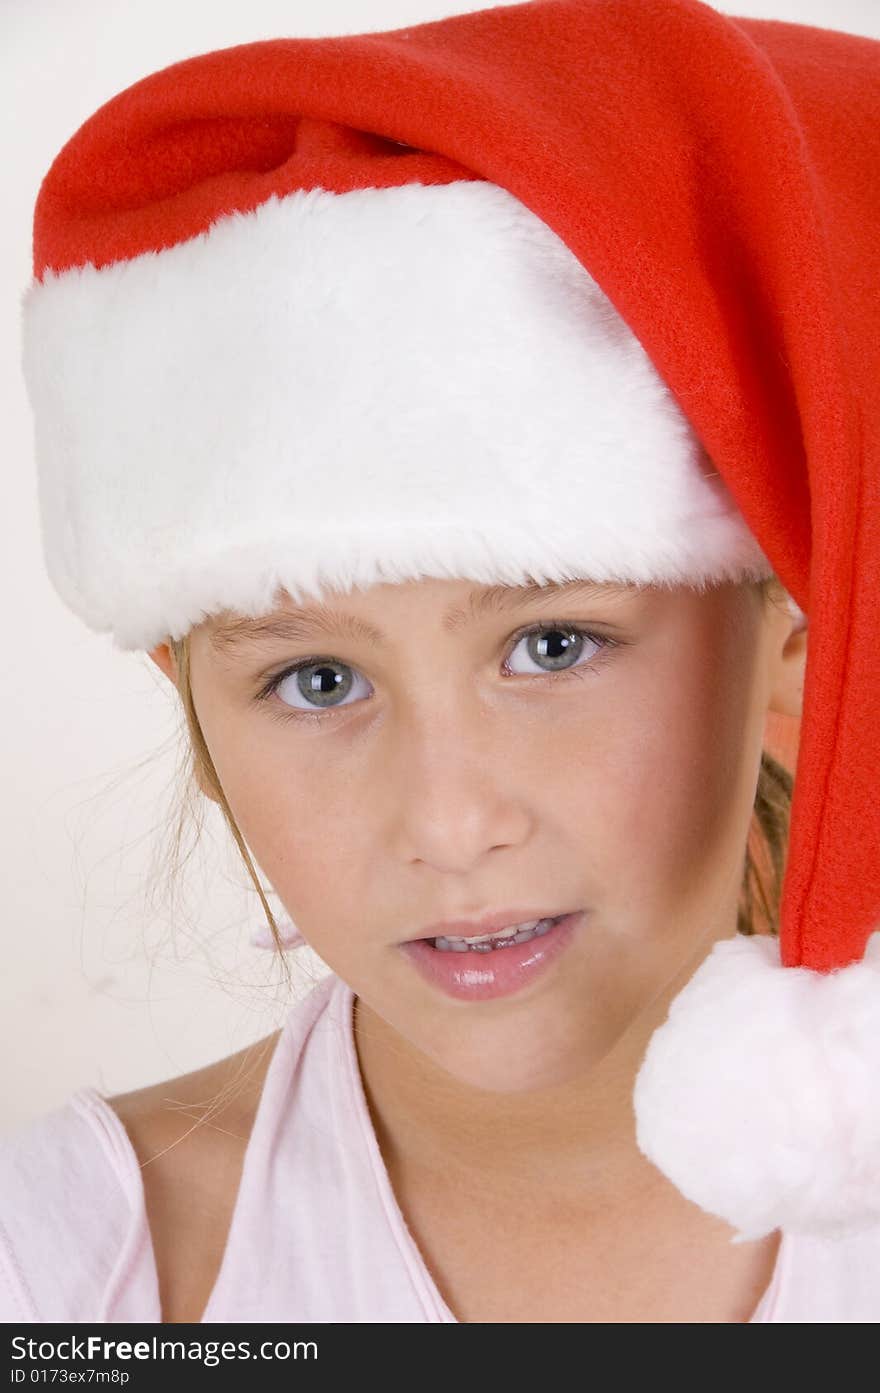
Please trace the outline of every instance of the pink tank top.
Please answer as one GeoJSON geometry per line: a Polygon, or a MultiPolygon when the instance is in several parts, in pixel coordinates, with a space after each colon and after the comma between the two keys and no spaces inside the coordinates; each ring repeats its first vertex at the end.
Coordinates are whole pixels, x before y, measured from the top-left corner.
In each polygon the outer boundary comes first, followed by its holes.
{"type": "MultiPolygon", "coordinates": [[[[396,1200],[373,1129],[360,1076],[353,1031],[353,990],[330,972],[288,1011],[270,1063],[245,1155],[239,1189],[221,1266],[201,1322],[455,1322],[426,1266],[396,1200]]],[[[8,1322],[161,1322],[158,1284],[138,1159],[118,1115],[93,1087],[83,1087],[60,1106],[0,1139],[0,1320],[8,1322]]],[[[784,1234],[771,1281],[750,1322],[876,1322],[880,1317],[880,1226],[851,1238],[831,1240],[784,1234]]]]}

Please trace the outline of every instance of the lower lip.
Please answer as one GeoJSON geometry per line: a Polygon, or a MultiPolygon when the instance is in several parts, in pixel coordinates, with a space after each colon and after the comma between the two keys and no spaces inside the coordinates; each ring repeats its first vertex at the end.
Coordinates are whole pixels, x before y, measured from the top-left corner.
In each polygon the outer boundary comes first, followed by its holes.
{"type": "Polygon", "coordinates": [[[548,933],[525,942],[483,953],[471,951],[463,952],[437,950],[425,939],[404,942],[400,946],[425,979],[452,997],[468,1000],[485,1000],[512,994],[536,980],[544,970],[564,952],[586,911],[578,911],[561,918],[548,933]]]}

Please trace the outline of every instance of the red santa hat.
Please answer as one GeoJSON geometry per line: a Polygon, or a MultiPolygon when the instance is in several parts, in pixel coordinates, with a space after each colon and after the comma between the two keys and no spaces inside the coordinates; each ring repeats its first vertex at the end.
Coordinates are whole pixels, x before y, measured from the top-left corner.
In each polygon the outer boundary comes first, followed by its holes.
{"type": "Polygon", "coordinates": [[[776,574],[809,621],[810,635],[780,934],[719,941],[654,1032],[635,1084],[637,1144],[688,1198],[734,1225],[738,1242],[775,1229],[838,1233],[880,1221],[880,665],[875,609],[880,592],[880,145],[880,43],[818,27],[724,16],[697,0],[536,0],[382,33],[255,42],[191,58],[142,79],[101,107],[62,148],[41,185],[34,221],[34,280],[23,296],[24,372],[34,412],[43,542],[49,576],[66,605],[123,649],[149,649],[223,608],[255,616],[274,607],[282,588],[298,602],[322,591],[436,575],[510,584],[587,578],[699,586],[776,574]]]}

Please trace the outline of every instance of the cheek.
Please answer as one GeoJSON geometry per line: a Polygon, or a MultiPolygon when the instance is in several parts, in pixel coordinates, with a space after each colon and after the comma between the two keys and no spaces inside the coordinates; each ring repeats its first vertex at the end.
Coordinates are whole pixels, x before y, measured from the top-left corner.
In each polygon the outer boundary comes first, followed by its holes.
{"type": "Polygon", "coordinates": [[[304,924],[315,911],[332,914],[334,905],[352,901],[348,889],[367,851],[368,828],[357,810],[364,805],[350,772],[336,773],[326,757],[327,743],[319,737],[310,739],[270,722],[255,721],[248,733],[227,733],[217,746],[222,752],[215,760],[215,766],[234,818],[258,866],[278,892],[296,918],[301,913],[304,924]]]}
{"type": "Polygon", "coordinates": [[[750,805],[748,775],[751,763],[748,696],[699,671],[688,680],[679,670],[664,682],[654,682],[652,699],[624,696],[603,726],[591,730],[589,740],[581,739],[577,759],[584,774],[578,785],[576,820],[583,833],[584,860],[602,893],[636,926],[667,919],[674,909],[706,900],[716,886],[728,886],[734,860],[744,848],[750,805]]]}

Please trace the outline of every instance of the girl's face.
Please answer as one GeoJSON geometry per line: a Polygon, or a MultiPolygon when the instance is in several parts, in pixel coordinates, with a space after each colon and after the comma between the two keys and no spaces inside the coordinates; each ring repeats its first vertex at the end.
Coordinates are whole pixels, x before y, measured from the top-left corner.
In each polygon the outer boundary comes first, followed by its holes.
{"type": "MultiPolygon", "coordinates": [[[[271,617],[287,624],[267,634],[265,623],[221,613],[191,634],[191,681],[196,710],[225,795],[252,854],[314,952],[403,1040],[465,1084],[507,1093],[561,1083],[601,1063],[628,1031],[630,1041],[654,1027],[658,999],[684,982],[717,939],[733,935],[767,711],[796,686],[803,652],[791,646],[792,619],[749,586],[721,585],[707,592],[572,583],[519,588],[430,579],[334,595],[308,612],[288,602],[271,617]],[[399,945],[443,920],[470,919],[518,908],[585,911],[563,953],[523,988],[490,1000],[463,1001],[425,980],[399,945]]],[[[152,655],[169,672],[165,646],[152,655]]]]}

